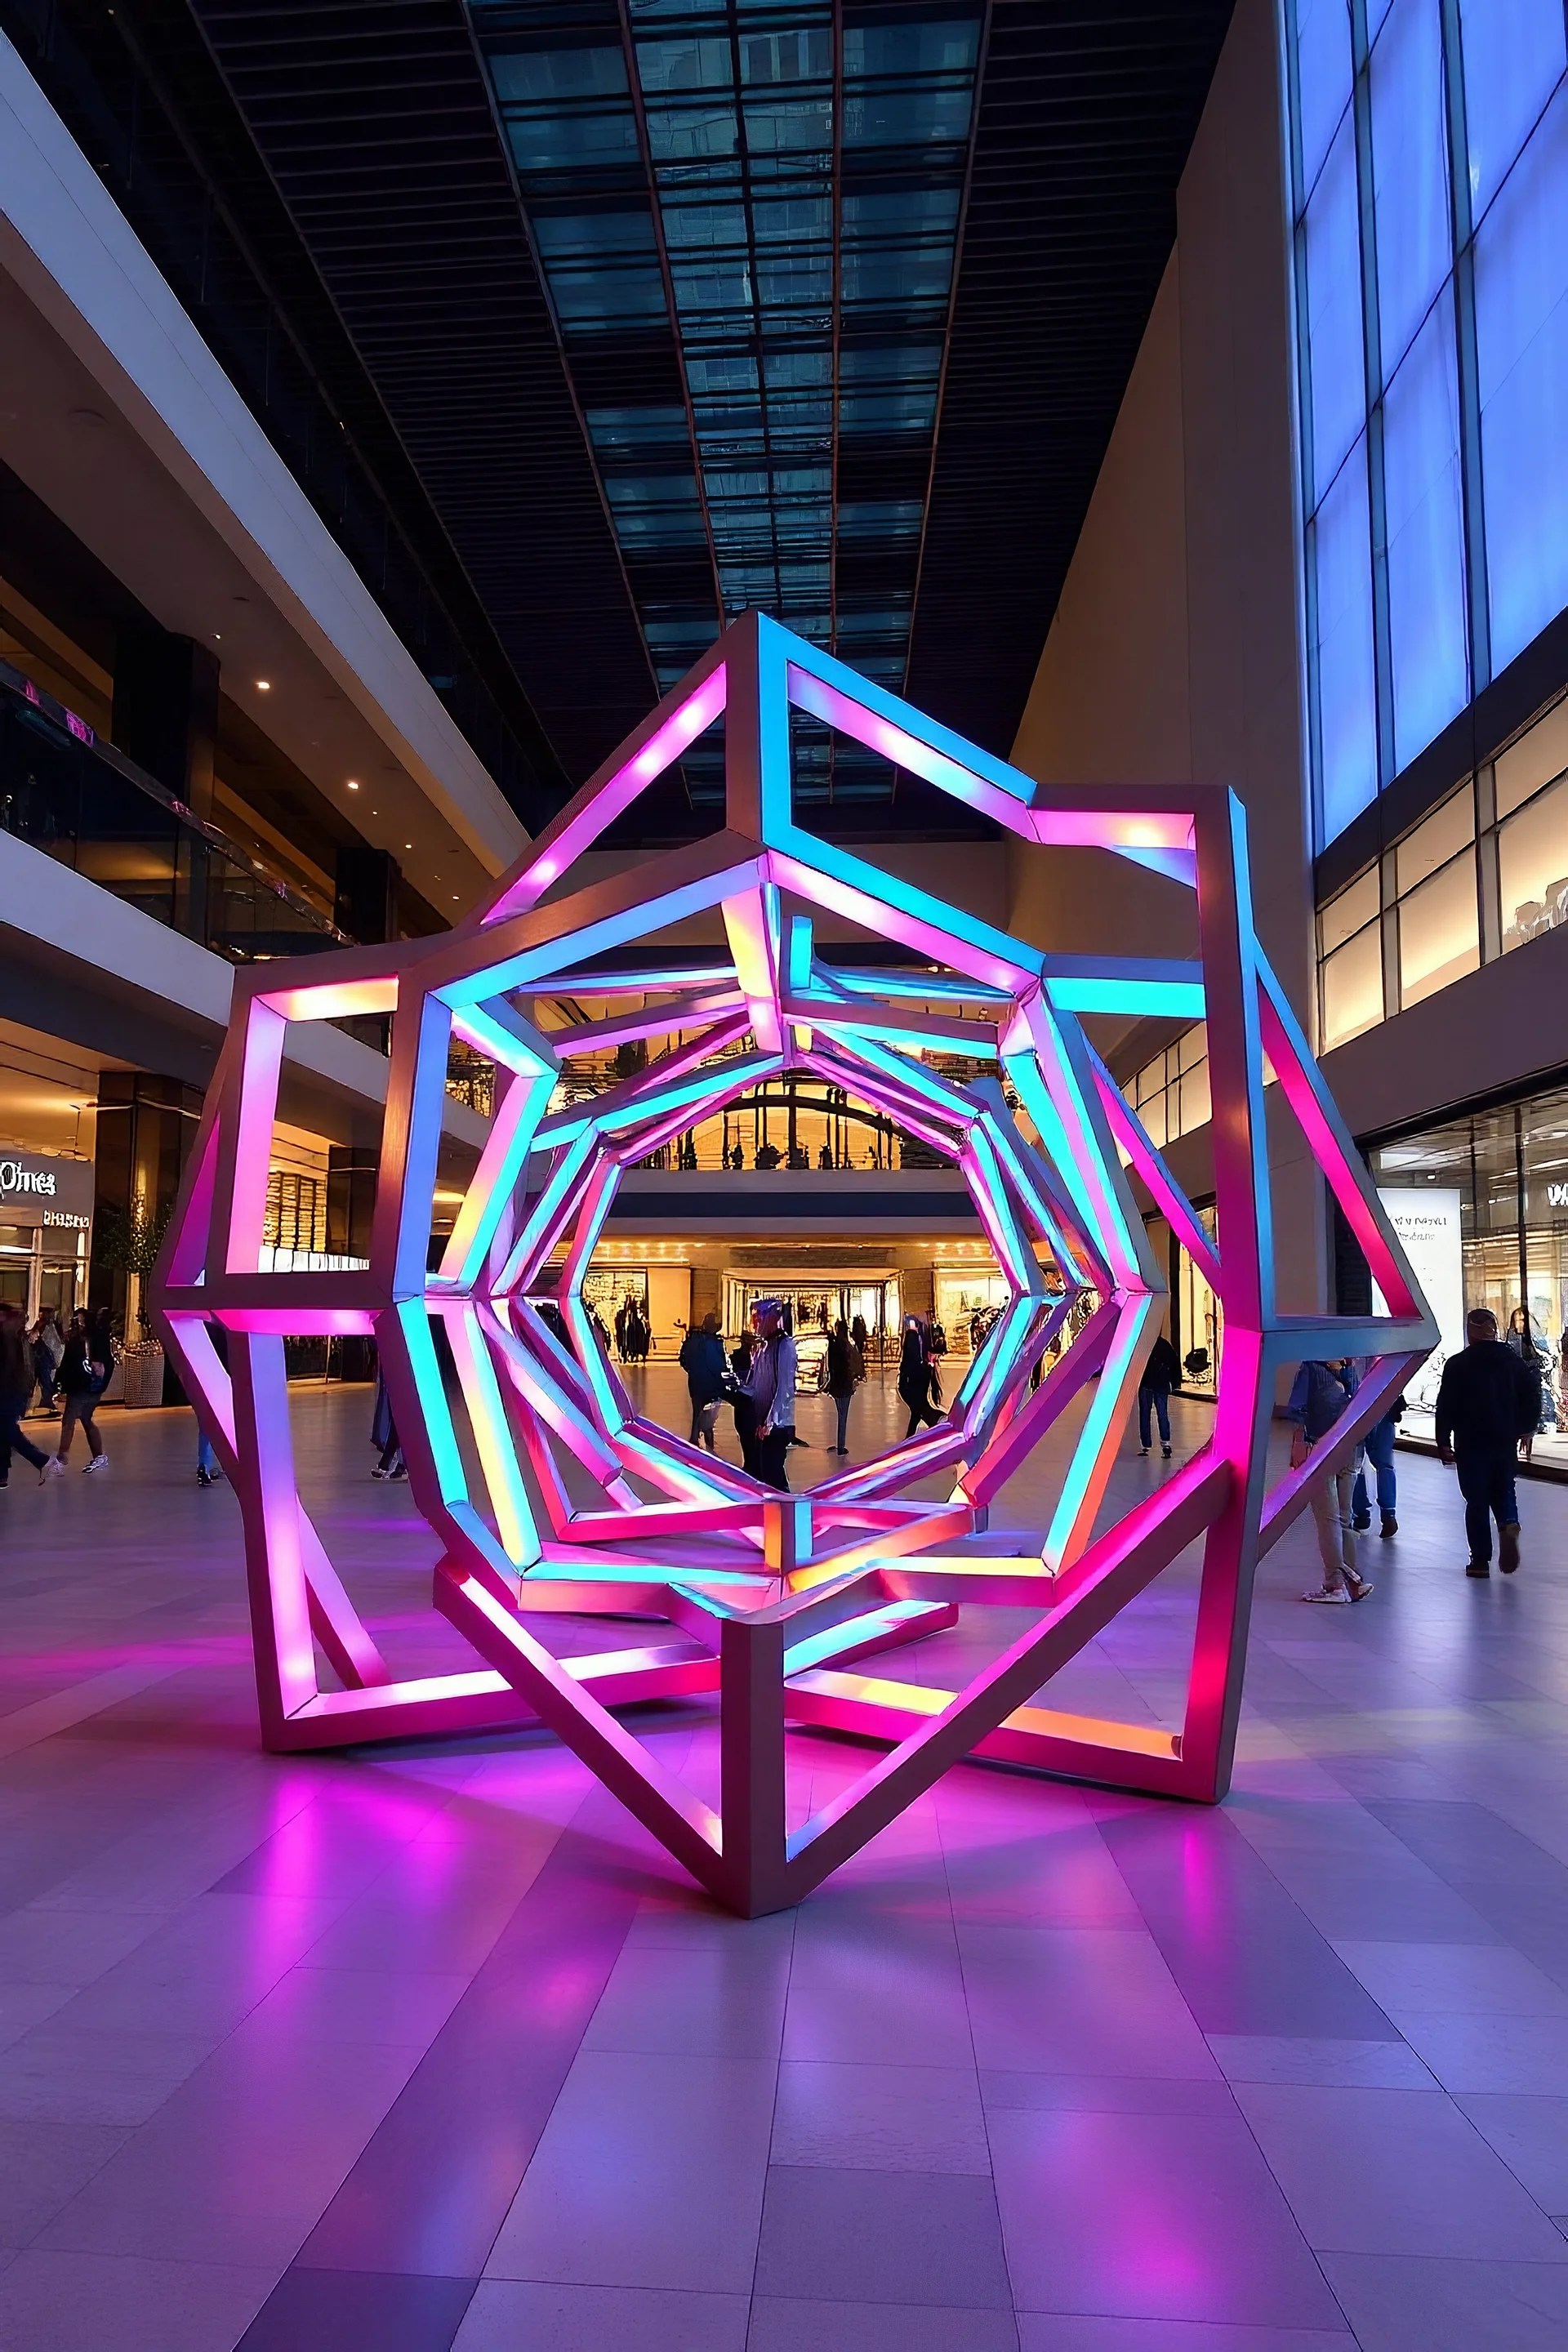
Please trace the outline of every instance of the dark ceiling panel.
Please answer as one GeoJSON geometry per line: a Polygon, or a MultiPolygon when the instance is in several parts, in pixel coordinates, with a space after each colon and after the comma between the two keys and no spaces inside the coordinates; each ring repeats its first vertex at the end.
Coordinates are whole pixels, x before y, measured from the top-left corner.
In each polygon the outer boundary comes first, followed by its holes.
{"type": "Polygon", "coordinates": [[[1227,0],[994,0],[929,509],[909,681],[910,698],[1004,757],[1009,751],[1173,236],[1176,190],[1233,9],[1227,0]]]}
{"type": "Polygon", "coordinates": [[[494,122],[485,79],[459,0],[332,0],[332,5],[277,5],[270,0],[194,0],[203,26],[279,185],[481,599],[568,773],[580,782],[645,711],[654,693],[651,672],[494,122]]]}

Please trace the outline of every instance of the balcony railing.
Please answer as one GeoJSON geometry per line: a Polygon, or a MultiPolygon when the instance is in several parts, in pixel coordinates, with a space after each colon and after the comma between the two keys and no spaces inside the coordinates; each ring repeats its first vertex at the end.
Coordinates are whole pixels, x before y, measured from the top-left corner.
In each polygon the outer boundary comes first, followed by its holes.
{"type": "Polygon", "coordinates": [[[307,952],[349,942],[329,919],[299,893],[268,875],[245,851],[96,735],[89,725],[6,663],[0,662],[0,830],[26,842],[160,921],[236,963],[307,952]]]}

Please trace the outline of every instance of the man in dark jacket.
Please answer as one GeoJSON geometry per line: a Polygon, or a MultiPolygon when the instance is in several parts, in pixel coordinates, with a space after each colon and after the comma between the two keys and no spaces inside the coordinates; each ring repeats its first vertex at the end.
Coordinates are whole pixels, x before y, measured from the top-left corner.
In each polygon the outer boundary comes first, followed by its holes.
{"type": "Polygon", "coordinates": [[[1155,1340],[1140,1380],[1138,1404],[1141,1454],[1147,1455],[1152,1448],[1151,1410],[1157,1416],[1163,1458],[1170,1459],[1172,1451],[1168,1400],[1171,1391],[1180,1379],[1180,1364],[1170,1339],[1162,1333],[1155,1340]]]}
{"type": "Polygon", "coordinates": [[[1435,1410],[1435,1433],[1441,1461],[1457,1465],[1460,1490],[1465,1501],[1469,1555],[1467,1573],[1474,1579],[1489,1576],[1492,1517],[1499,1525],[1499,1559],[1502,1573],[1510,1574],[1518,1568],[1520,1533],[1515,1486],[1515,1464],[1521,1441],[1533,1434],[1540,1418],[1540,1368],[1524,1360],[1499,1340],[1496,1317],[1487,1308],[1477,1308],[1467,1317],[1467,1347],[1445,1362],[1435,1410]]]}
{"type": "Polygon", "coordinates": [[[720,1402],[724,1393],[726,1358],[716,1313],[707,1314],[699,1328],[689,1330],[680,1348],[679,1360],[687,1376],[692,1417],[689,1442],[716,1453],[715,1430],[720,1402]]]}

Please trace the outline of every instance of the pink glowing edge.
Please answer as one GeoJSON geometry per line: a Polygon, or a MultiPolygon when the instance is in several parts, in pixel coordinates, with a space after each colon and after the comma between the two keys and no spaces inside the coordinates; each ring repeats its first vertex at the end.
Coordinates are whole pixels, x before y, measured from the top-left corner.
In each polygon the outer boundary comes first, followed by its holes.
{"type": "MultiPolygon", "coordinates": [[[[745,615],[573,803],[463,932],[402,949],[379,971],[368,950],[237,979],[234,1017],[153,1289],[157,1322],[235,1486],[243,1515],[263,1739],[280,1750],[541,1721],[560,1736],[721,1902],[749,1915],[797,1901],[962,1757],[996,1759],[1211,1802],[1229,1784],[1254,1565],[1305,1504],[1321,1461],[1267,1486],[1259,1473],[1277,1374],[1313,1349],[1369,1360],[1342,1437],[1369,1427],[1437,1337],[1396,1238],[1249,927],[1244,824],[1228,793],[1193,792],[1157,807],[1072,806],[756,615],[745,615]],[[822,1076],[918,1136],[962,1172],[1013,1297],[935,1429],[791,1496],[652,1424],[598,1343],[580,1288],[625,1168],[778,1072],[822,1076]],[[1196,880],[1215,1118],[1216,1240],[1204,1226],[1031,950],[801,829],[791,814],[785,709],[790,699],[1036,841],[1112,848],[1196,880]],[[476,1656],[470,1671],[393,1676],[299,1499],[283,1339],[309,1331],[374,1333],[408,1460],[414,1501],[442,1543],[432,1599],[476,1656]],[[286,1024],[373,1010],[392,1014],[389,1101],[370,1261],[362,1272],[258,1272],[286,1024]],[[1178,1474],[1104,1529],[1099,1516],[1163,1292],[1135,1185],[1168,1222],[1217,1294],[1226,1326],[1212,1439],[1178,1474]],[[1282,1318],[1274,1301],[1262,1113],[1263,1055],[1368,1256],[1391,1313],[1359,1320],[1282,1318]],[[1190,1543],[1203,1547],[1197,1638],[1179,1728],[1091,1720],[1038,1704],[1043,1685],[1190,1543]],[[561,890],[581,854],[722,712],[731,785],[723,835],[651,862],[641,898],[615,881],[561,890]],[[661,1004],[545,1030],[510,1000],[543,999],[674,910],[723,926],[729,961],[705,950],[661,1004]],[[510,1080],[436,1274],[426,1274],[448,1044],[455,1029],[498,1057],[510,1080]],[[953,1623],[963,1604],[1029,1608],[1031,1627],[958,1692],[866,1670],[869,1660],[953,1623]],[[700,1695],[720,1706],[724,1797],[717,1811],[655,1762],[616,1709],[700,1695]],[[784,1738],[802,1722],[886,1742],[889,1751],[805,1825],[786,1834],[784,1738]],[[1083,1416],[1047,1527],[1030,1537],[986,1536],[988,1506],[1070,1405],[1083,1416]],[[907,973],[838,979],[814,951],[818,917],[861,923],[938,967],[939,1002],[922,1012],[907,973]],[[563,1051],[679,1030],[679,1041],[590,1104],[548,1108],[563,1051]],[[556,1611],[663,1620],[664,1633],[585,1657],[555,1657],[531,1627],[556,1611]],[[927,1049],[961,1050],[996,1074],[959,1087],[923,1058],[927,1049]],[[952,1481],[943,1503],[909,1495],[935,1470],[952,1481]],[[449,1388],[434,1339],[440,1325],[457,1376],[449,1388]],[[1078,1326],[1034,1388],[1034,1369],[1078,1326]]],[[[1152,1013],[1184,1003],[1194,983],[1112,961],[1092,987],[1152,1013]]]]}

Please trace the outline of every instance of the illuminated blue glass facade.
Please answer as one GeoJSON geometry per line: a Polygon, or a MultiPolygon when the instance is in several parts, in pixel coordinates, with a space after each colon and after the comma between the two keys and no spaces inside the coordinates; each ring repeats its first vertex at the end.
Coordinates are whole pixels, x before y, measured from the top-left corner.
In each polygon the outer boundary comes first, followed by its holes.
{"type": "MultiPolygon", "coordinates": [[[[820,0],[481,0],[474,18],[630,585],[660,688],[676,682],[728,617],[758,605],[895,690],[904,684],[973,112],[982,14],[961,0],[889,16],[820,0]]],[[[795,771],[802,797],[886,798],[893,778],[887,763],[805,720],[795,771]]],[[[712,747],[697,745],[684,764],[694,802],[720,793],[712,747]]]]}
{"type": "Polygon", "coordinates": [[[1330,844],[1568,604],[1568,47],[1563,0],[1285,0],[1286,52],[1290,94],[1310,707],[1317,844],[1330,844]]]}

